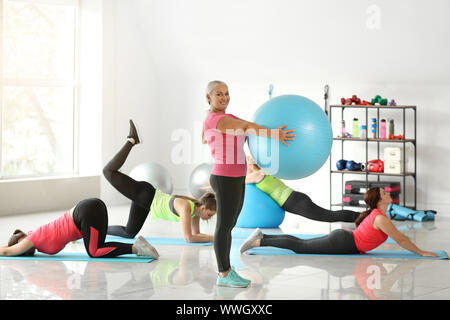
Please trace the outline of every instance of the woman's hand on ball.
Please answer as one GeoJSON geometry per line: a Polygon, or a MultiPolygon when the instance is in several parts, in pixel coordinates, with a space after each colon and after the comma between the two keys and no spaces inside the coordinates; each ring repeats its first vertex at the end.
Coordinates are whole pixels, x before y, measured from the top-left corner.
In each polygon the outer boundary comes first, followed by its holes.
{"type": "Polygon", "coordinates": [[[289,144],[285,141],[293,141],[295,136],[297,135],[291,133],[296,131],[294,129],[288,130],[282,130],[288,125],[286,124],[282,126],[281,126],[276,129],[274,129],[274,135],[271,136],[274,137],[287,146],[289,146],[289,144]]]}

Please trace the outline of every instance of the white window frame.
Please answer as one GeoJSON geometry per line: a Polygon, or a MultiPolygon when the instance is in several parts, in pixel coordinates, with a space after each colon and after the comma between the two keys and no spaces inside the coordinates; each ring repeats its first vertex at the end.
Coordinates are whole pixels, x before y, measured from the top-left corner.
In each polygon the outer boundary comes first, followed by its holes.
{"type": "Polygon", "coordinates": [[[79,64],[80,56],[80,5],[79,0],[7,0],[9,1],[39,4],[46,4],[66,6],[73,6],[75,10],[74,43],[74,73],[73,80],[55,79],[50,80],[46,79],[21,78],[7,78],[3,77],[3,5],[5,0],[0,0],[0,180],[9,180],[44,177],[65,176],[79,173],[79,114],[80,110],[79,99],[79,89],[80,85],[79,76],[80,68],[79,64]],[[3,88],[6,86],[34,87],[73,87],[73,149],[72,170],[69,172],[11,176],[4,177],[1,170],[2,156],[2,147],[1,147],[3,128],[2,129],[3,122],[2,118],[3,112],[3,88]]]}

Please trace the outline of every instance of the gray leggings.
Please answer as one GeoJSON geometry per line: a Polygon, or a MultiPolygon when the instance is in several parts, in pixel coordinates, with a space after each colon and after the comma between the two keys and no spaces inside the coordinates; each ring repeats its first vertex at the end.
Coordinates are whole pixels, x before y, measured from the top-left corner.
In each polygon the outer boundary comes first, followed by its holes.
{"type": "Polygon", "coordinates": [[[356,247],[354,238],[352,232],[342,229],[337,229],[326,235],[321,237],[303,240],[291,235],[264,235],[260,243],[261,246],[269,246],[293,250],[295,253],[316,254],[358,254],[359,252],[356,247]]]}
{"type": "Polygon", "coordinates": [[[219,272],[224,272],[230,270],[230,254],[232,239],[232,230],[236,223],[243,204],[245,192],[245,176],[241,177],[230,177],[211,174],[210,179],[210,184],[216,195],[216,200],[217,204],[216,211],[217,219],[214,237],[214,248],[219,272]]]}

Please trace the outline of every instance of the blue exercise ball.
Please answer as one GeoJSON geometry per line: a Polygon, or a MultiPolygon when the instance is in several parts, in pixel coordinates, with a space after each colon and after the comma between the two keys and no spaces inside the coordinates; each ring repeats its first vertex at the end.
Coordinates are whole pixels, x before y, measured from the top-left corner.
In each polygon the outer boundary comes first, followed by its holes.
{"type": "Polygon", "coordinates": [[[256,187],[255,184],[246,184],[245,189],[245,196],[243,206],[237,221],[236,227],[245,228],[276,228],[283,222],[285,215],[285,211],[267,194],[256,187]]]}
{"type": "Polygon", "coordinates": [[[297,95],[283,95],[271,99],[258,108],[253,117],[253,122],[265,127],[274,129],[287,123],[286,129],[294,129],[296,136],[293,141],[286,141],[290,146],[286,146],[277,140],[249,134],[248,143],[250,153],[261,168],[267,173],[282,179],[292,180],[306,177],[312,174],[322,167],[330,154],[332,143],[332,130],[328,118],[322,109],[313,101],[305,97],[297,95]]]}

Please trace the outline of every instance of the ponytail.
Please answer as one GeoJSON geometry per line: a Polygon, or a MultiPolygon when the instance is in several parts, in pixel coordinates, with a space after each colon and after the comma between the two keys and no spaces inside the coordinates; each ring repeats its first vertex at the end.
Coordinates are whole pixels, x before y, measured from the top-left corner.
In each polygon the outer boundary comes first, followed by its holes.
{"type": "Polygon", "coordinates": [[[373,209],[369,209],[369,210],[364,211],[356,218],[355,223],[356,226],[360,226],[358,225],[369,215],[372,210],[373,209]]]}
{"type": "Polygon", "coordinates": [[[179,195],[175,195],[172,197],[188,200],[193,202],[195,206],[198,206],[205,205],[205,208],[209,210],[216,210],[216,201],[215,194],[210,192],[203,194],[199,199],[195,199],[187,196],[179,195]]]}
{"type": "Polygon", "coordinates": [[[364,211],[357,217],[355,221],[355,225],[358,227],[363,220],[372,212],[372,210],[377,208],[378,203],[381,198],[380,193],[380,188],[376,187],[369,189],[364,195],[364,199],[365,203],[369,206],[368,210],[364,211]]]}
{"type": "Polygon", "coordinates": [[[173,195],[174,198],[178,198],[191,201],[197,206],[200,205],[198,200],[191,197],[186,196],[182,195],[173,195]]]}
{"type": "Polygon", "coordinates": [[[205,205],[205,207],[206,209],[215,211],[216,209],[216,198],[214,193],[210,192],[206,192],[206,193],[202,195],[198,201],[200,205],[205,205]]]}

